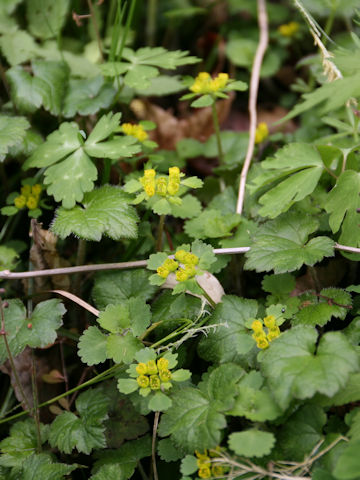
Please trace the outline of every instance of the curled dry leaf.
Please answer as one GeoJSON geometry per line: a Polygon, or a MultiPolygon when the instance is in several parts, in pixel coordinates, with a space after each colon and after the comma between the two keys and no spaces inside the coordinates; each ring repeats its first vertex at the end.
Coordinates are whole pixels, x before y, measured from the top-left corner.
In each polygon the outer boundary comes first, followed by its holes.
{"type": "MultiPolygon", "coordinates": [[[[212,301],[216,304],[221,302],[221,298],[225,293],[222,286],[215,276],[210,273],[206,271],[203,275],[196,276],[197,283],[205,292],[212,301]]],[[[178,283],[174,275],[176,274],[170,273],[167,278],[165,282],[162,286],[162,288],[169,288],[171,289],[178,283]]],[[[195,294],[189,291],[185,292],[199,298],[200,298],[206,302],[209,303],[207,299],[203,296],[195,294]]]]}

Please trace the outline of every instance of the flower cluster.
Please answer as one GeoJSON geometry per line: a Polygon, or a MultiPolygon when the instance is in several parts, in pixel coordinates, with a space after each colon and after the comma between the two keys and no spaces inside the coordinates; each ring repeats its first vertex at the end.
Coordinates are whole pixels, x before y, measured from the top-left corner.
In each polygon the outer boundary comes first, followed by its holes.
{"type": "Polygon", "coordinates": [[[26,207],[30,210],[34,210],[38,207],[40,196],[42,189],[41,184],[36,184],[32,186],[30,185],[24,185],[21,189],[21,194],[14,199],[14,205],[19,209],[26,207]]]}
{"type": "Polygon", "coordinates": [[[206,449],[203,454],[195,450],[195,454],[197,458],[198,473],[198,477],[205,479],[212,477],[220,477],[225,474],[225,467],[218,463],[212,461],[210,457],[215,457],[220,450],[220,447],[216,447],[216,449],[207,451],[206,449]]]}
{"type": "Polygon", "coordinates": [[[168,177],[162,176],[156,178],[156,171],[153,169],[144,169],[144,176],[140,178],[140,182],[146,194],[151,197],[157,194],[163,197],[168,195],[173,196],[177,194],[179,190],[180,184],[180,177],[185,175],[180,172],[180,170],[178,167],[170,167],[168,177]]]}
{"type": "Polygon", "coordinates": [[[190,89],[194,93],[203,95],[204,94],[211,94],[220,91],[225,88],[229,80],[229,77],[227,73],[220,73],[213,79],[208,72],[204,72],[199,73],[190,89]]]}
{"type": "Polygon", "coordinates": [[[273,315],[270,315],[264,318],[263,322],[261,320],[254,320],[251,325],[251,327],[254,332],[252,335],[253,338],[256,342],[258,348],[262,349],[266,349],[269,345],[269,343],[280,335],[280,330],[273,315]],[[267,329],[266,333],[263,327],[263,323],[267,329]]]}
{"type": "Polygon", "coordinates": [[[182,282],[192,278],[196,275],[196,266],[199,262],[199,258],[195,254],[188,252],[184,250],[178,250],[175,254],[175,260],[169,258],[165,260],[161,266],[157,268],[157,273],[160,277],[165,278],[172,272],[176,272],[176,279],[178,282],[182,282]],[[180,262],[182,266],[178,266],[180,262]]]}
{"type": "Polygon", "coordinates": [[[143,142],[148,139],[148,135],[147,133],[144,129],[142,125],[138,124],[139,125],[129,123],[125,123],[121,125],[122,130],[125,134],[126,135],[135,137],[135,138],[141,142],[143,142]]]}
{"type": "Polygon", "coordinates": [[[298,22],[292,21],[287,24],[283,24],[278,27],[278,32],[284,37],[291,37],[295,35],[299,30],[300,27],[298,22]]]}
{"type": "Polygon", "coordinates": [[[255,144],[258,144],[262,142],[267,138],[269,134],[269,130],[267,124],[264,122],[260,122],[257,127],[256,129],[255,136],[255,144]]]}
{"type": "Polygon", "coordinates": [[[145,363],[141,362],[137,364],[136,369],[138,376],[136,380],[141,390],[142,389],[147,389],[154,390],[167,389],[171,387],[170,381],[172,376],[169,367],[169,361],[165,358],[161,358],[156,361],[154,360],[149,360],[145,363]]]}

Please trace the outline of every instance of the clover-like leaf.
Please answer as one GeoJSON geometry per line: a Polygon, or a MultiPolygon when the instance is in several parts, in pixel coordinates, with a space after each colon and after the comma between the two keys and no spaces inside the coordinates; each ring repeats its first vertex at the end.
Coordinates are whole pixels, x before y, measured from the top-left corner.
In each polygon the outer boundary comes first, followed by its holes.
{"type": "Polygon", "coordinates": [[[252,428],[254,429],[245,430],[241,432],[237,432],[229,434],[229,446],[236,454],[247,457],[261,457],[270,453],[275,443],[275,436],[270,432],[266,432],[252,428]]]}
{"type": "Polygon", "coordinates": [[[80,394],[76,401],[76,406],[80,416],[78,416],[69,411],[64,412],[56,417],[50,428],[49,442],[52,447],[57,447],[61,451],[65,453],[70,453],[75,448],[80,452],[88,454],[95,448],[104,448],[106,445],[103,422],[107,419],[107,412],[109,399],[103,393],[98,390],[90,390],[80,394]]]}
{"type": "Polygon", "coordinates": [[[119,188],[107,185],[93,191],[85,194],[82,203],[82,207],[76,206],[71,209],[59,208],[56,213],[56,217],[52,225],[52,231],[64,239],[71,234],[89,240],[100,241],[103,234],[115,240],[122,238],[136,238],[137,234],[137,222],[138,218],[135,209],[129,205],[130,201],[129,196],[119,188]]]}
{"type": "Polygon", "coordinates": [[[26,131],[30,126],[29,122],[27,121],[25,117],[12,117],[4,115],[0,115],[0,162],[4,159],[9,150],[9,148],[19,144],[25,137],[26,131]]]}
{"type": "Polygon", "coordinates": [[[215,329],[210,331],[207,336],[201,339],[198,348],[199,355],[207,361],[217,362],[236,361],[251,350],[254,346],[254,342],[245,326],[245,322],[250,318],[255,318],[258,309],[256,300],[249,300],[230,295],[222,296],[222,302],[217,305],[207,325],[220,325],[215,329]]]}
{"type": "Polygon", "coordinates": [[[260,226],[255,234],[254,242],[251,247],[250,251],[246,253],[247,260],[245,264],[245,268],[250,269],[254,269],[259,272],[264,271],[269,271],[273,269],[275,273],[280,273],[292,271],[300,268],[303,264],[312,265],[326,257],[334,256],[334,241],[328,237],[319,236],[314,238],[307,242],[308,236],[318,228],[318,222],[313,218],[296,213],[286,213],[273,220],[269,221],[260,226]]]}
{"type": "Polygon", "coordinates": [[[263,374],[268,380],[268,384],[277,402],[284,410],[293,398],[300,399],[311,398],[318,392],[331,397],[346,385],[350,373],[356,371],[358,367],[358,358],[355,349],[341,332],[329,332],[322,336],[317,347],[317,331],[313,327],[305,326],[297,326],[285,332],[273,342],[267,350],[261,352],[258,356],[263,374]]]}
{"type": "Polygon", "coordinates": [[[287,145],[276,152],[275,157],[266,160],[261,163],[261,168],[264,172],[254,178],[253,183],[253,191],[269,186],[271,188],[259,198],[259,203],[263,205],[259,211],[260,215],[274,218],[289,209],[293,203],[300,201],[312,193],[316,186],[324,169],[322,159],[317,149],[313,146],[303,143],[295,143],[287,145]],[[275,186],[274,187],[274,182],[278,182],[275,186]]]}

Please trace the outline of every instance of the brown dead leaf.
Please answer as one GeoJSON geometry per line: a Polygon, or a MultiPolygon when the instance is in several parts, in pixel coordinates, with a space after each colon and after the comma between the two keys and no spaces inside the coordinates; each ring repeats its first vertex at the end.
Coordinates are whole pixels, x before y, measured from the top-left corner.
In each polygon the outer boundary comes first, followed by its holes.
{"type": "Polygon", "coordinates": [[[42,380],[46,383],[52,384],[59,383],[63,383],[65,379],[64,378],[64,377],[59,370],[55,369],[54,369],[47,373],[42,375],[42,380]]]}

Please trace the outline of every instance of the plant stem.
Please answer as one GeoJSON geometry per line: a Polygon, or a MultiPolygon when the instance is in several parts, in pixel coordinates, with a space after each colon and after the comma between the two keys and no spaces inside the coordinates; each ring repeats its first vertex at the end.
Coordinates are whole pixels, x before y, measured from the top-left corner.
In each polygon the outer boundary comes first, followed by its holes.
{"type": "Polygon", "coordinates": [[[3,418],[5,415],[13,393],[13,389],[11,385],[12,384],[10,384],[4,400],[1,406],[0,413],[0,418],[3,418]]]}
{"type": "Polygon", "coordinates": [[[153,474],[154,480],[158,480],[158,475],[156,461],[156,442],[157,430],[159,421],[160,413],[158,410],[157,412],[155,412],[153,428],[152,445],[152,458],[153,474]]]}
{"type": "Polygon", "coordinates": [[[35,357],[33,349],[31,350],[32,364],[32,371],[31,378],[32,382],[33,402],[33,415],[36,427],[37,449],[37,453],[41,453],[42,447],[40,427],[40,421],[38,403],[38,396],[36,380],[36,368],[35,357]]]}
{"type": "Polygon", "coordinates": [[[162,250],[163,240],[163,236],[165,220],[165,215],[161,215],[159,221],[158,229],[157,234],[156,247],[156,251],[158,252],[162,250]]]}
{"type": "Polygon", "coordinates": [[[104,185],[109,183],[110,179],[111,169],[112,163],[111,159],[104,159],[104,168],[102,174],[101,184],[104,185]]]}
{"type": "Polygon", "coordinates": [[[158,0],[148,0],[147,9],[147,14],[146,33],[147,45],[151,47],[155,45],[156,22],[156,17],[158,5],[158,0]]]}
{"type": "Polygon", "coordinates": [[[221,141],[220,130],[219,122],[215,101],[212,105],[212,109],[213,123],[216,137],[218,153],[219,161],[221,165],[223,162],[224,157],[222,147],[221,141]]]}
{"type": "Polygon", "coordinates": [[[91,16],[91,19],[97,40],[99,52],[100,54],[101,62],[105,61],[104,60],[102,49],[102,46],[100,34],[97,22],[95,11],[93,7],[92,2],[91,0],[87,0],[87,1],[91,16]]]}
{"type": "MultiPolygon", "coordinates": [[[[39,408],[50,405],[55,402],[80,390],[86,387],[99,382],[100,381],[105,380],[113,376],[113,372],[120,367],[124,367],[122,365],[116,364],[100,374],[84,383],[73,388],[53,398],[38,405],[39,408]]],[[[30,413],[30,409],[28,409],[19,413],[3,419],[0,419],[0,424],[10,421],[30,413]]]]}
{"type": "Polygon", "coordinates": [[[0,242],[2,241],[5,235],[9,225],[12,219],[12,216],[11,216],[7,218],[0,232],[0,242]]]}

